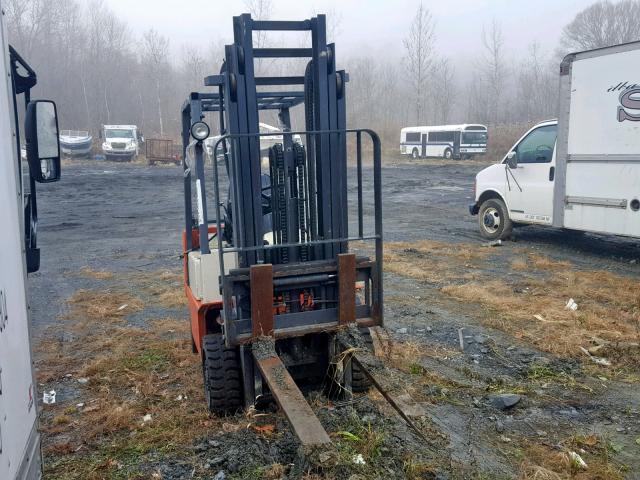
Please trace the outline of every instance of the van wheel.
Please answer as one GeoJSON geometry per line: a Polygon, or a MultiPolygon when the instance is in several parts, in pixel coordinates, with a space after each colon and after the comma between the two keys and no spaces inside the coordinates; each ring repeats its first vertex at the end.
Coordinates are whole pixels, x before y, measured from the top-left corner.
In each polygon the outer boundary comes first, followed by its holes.
{"type": "Polygon", "coordinates": [[[483,202],[479,209],[478,218],[481,236],[489,240],[504,239],[508,238],[511,234],[512,230],[512,223],[508,215],[506,206],[502,200],[497,198],[493,198],[483,202]]]}
{"type": "Polygon", "coordinates": [[[210,412],[219,415],[233,414],[242,408],[243,400],[243,393],[242,378],[238,348],[227,348],[221,334],[204,335],[202,340],[203,362],[203,370],[205,397],[210,412]]]}
{"type": "Polygon", "coordinates": [[[419,157],[419,153],[417,148],[414,148],[412,151],[412,158],[414,159],[418,159],[419,157]]]}
{"type": "Polygon", "coordinates": [[[453,155],[451,149],[446,148],[444,152],[444,158],[447,159],[451,159],[453,155]]]}

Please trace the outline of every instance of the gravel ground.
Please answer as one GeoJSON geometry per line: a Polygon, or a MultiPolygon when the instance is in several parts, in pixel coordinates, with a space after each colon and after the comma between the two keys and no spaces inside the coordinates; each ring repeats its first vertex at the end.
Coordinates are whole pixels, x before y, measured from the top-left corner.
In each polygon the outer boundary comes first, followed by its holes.
{"type": "MultiPolygon", "coordinates": [[[[464,353],[449,362],[425,359],[422,367],[471,386],[454,402],[437,403],[426,409],[424,417],[444,436],[449,463],[466,466],[455,470],[464,478],[514,478],[519,461],[514,461],[509,436],[552,445],[571,432],[601,432],[622,448],[614,452],[620,462],[629,465],[624,476],[640,479],[640,448],[633,439],[640,438],[639,389],[611,381],[606,389],[594,387],[598,394],[585,394],[553,385],[547,396],[555,401],[524,398],[515,411],[498,409],[484,394],[496,380],[519,383],[532,359],[544,356],[554,368],[580,375],[580,368],[574,360],[550,357],[501,333],[482,326],[476,308],[443,296],[437,288],[426,288],[409,279],[388,273],[385,277],[386,296],[408,296],[408,301],[387,303],[385,321],[394,339],[456,349],[459,327],[472,339],[464,353]],[[480,477],[478,472],[492,472],[496,476],[480,477]]],[[[39,187],[39,242],[42,252],[42,269],[30,278],[30,299],[36,342],[47,334],[47,329],[66,313],[66,300],[79,289],[100,288],[97,281],[73,274],[85,266],[118,274],[180,269],[180,239],[183,222],[182,169],[102,162],[79,162],[66,166],[60,184],[39,187]]],[[[383,207],[385,241],[433,240],[481,247],[476,220],[468,215],[467,206],[471,200],[474,175],[483,167],[477,163],[453,162],[399,163],[383,168],[383,207]]],[[[606,270],[635,277],[639,274],[640,244],[635,240],[594,235],[571,236],[554,229],[529,227],[516,230],[517,246],[583,267],[606,270]]],[[[252,449],[260,459],[281,449],[283,464],[294,458],[287,439],[284,446],[259,440],[252,449]]],[[[164,461],[160,458],[152,461],[162,465],[163,478],[187,478],[189,468],[175,459],[164,461]]],[[[188,318],[186,307],[168,312],[146,308],[128,320],[138,324],[161,313],[188,318]]],[[[511,257],[512,245],[510,241],[499,252],[500,259],[487,272],[487,276],[504,274],[511,257]]],[[[364,195],[369,199],[372,192],[371,179],[365,176],[364,195]]],[[[403,439],[410,448],[420,449],[419,438],[403,439]]],[[[218,446],[225,438],[202,440],[218,446]]],[[[355,202],[350,201],[350,215],[357,213],[355,202]]],[[[204,462],[215,454],[207,451],[201,455],[204,462]]],[[[370,216],[372,205],[368,200],[363,208],[370,216]]],[[[350,185],[350,199],[356,198],[355,185],[350,185]]],[[[244,436],[234,444],[252,441],[244,436]]],[[[586,384],[598,383],[592,378],[585,378],[586,384]]],[[[372,219],[368,216],[365,223],[370,228],[372,219]]],[[[441,472],[445,478],[457,476],[441,472]]],[[[382,415],[377,409],[370,415],[382,415]]]]}

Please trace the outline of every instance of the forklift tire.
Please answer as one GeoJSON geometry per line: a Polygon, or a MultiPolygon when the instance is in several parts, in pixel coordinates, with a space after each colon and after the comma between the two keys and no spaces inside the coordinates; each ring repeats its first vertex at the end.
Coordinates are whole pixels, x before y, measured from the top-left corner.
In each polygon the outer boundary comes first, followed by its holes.
{"type": "Polygon", "coordinates": [[[479,209],[478,216],[478,220],[480,231],[482,237],[489,240],[506,239],[511,236],[513,225],[509,217],[507,208],[504,202],[498,198],[492,198],[483,202],[479,209]]]}
{"type": "MultiPolygon", "coordinates": [[[[367,392],[371,386],[371,381],[353,361],[352,363],[352,391],[355,393],[367,392]]],[[[373,342],[370,331],[368,327],[358,327],[359,330],[365,342],[367,349],[373,352],[373,342]]]]}
{"type": "Polygon", "coordinates": [[[414,159],[418,159],[419,157],[419,153],[417,148],[414,148],[412,151],[412,158],[414,159]]]}
{"type": "Polygon", "coordinates": [[[219,415],[228,415],[237,413],[243,407],[243,393],[241,369],[239,355],[239,349],[226,347],[222,334],[211,334],[203,337],[203,370],[205,397],[210,412],[219,415]]]}

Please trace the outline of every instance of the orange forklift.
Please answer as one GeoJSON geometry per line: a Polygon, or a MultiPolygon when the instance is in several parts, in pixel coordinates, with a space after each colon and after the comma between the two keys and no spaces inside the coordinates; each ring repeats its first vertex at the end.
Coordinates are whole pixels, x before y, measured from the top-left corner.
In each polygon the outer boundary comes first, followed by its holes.
{"type": "Polygon", "coordinates": [[[369,327],[383,325],[382,292],[381,145],[375,131],[346,128],[346,100],[347,72],[336,68],[336,47],[326,39],[326,20],[324,14],[301,21],[262,21],[245,14],[233,18],[234,43],[227,45],[219,74],[206,77],[203,92],[192,92],[182,107],[185,226],[183,238],[185,289],[189,305],[194,350],[202,359],[204,388],[210,412],[227,415],[266,399],[276,399],[303,444],[326,444],[330,440],[298,388],[304,384],[323,384],[338,358],[345,362],[340,375],[331,377],[344,392],[367,390],[370,379],[360,367],[343,356],[337,333],[348,327],[360,335],[364,344],[370,344],[369,327]],[[308,34],[310,48],[253,48],[254,31],[299,31],[308,34]],[[287,76],[256,76],[255,60],[264,59],[307,59],[300,72],[287,76]],[[281,140],[273,142],[273,132],[260,133],[259,122],[276,113],[280,124],[281,140]],[[212,150],[213,161],[208,161],[204,142],[211,134],[209,124],[217,124],[219,134],[212,150]],[[349,250],[351,242],[369,242],[371,256],[358,256],[349,250]],[[373,218],[364,216],[364,194],[373,197],[373,218]],[[291,110],[299,107],[304,124],[292,129],[291,110]],[[373,177],[373,190],[363,188],[363,176],[373,177]],[[270,142],[260,141],[267,134],[270,142]]]}

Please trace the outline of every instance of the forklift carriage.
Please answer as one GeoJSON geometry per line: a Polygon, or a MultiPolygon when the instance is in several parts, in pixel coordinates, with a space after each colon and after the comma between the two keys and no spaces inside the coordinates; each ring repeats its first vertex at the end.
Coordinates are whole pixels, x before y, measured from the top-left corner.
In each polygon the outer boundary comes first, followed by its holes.
{"type": "MultiPolygon", "coordinates": [[[[302,21],[258,21],[245,14],[233,18],[234,43],[226,46],[220,74],[206,77],[204,83],[214,91],[190,94],[182,109],[182,136],[184,156],[185,231],[183,235],[185,286],[190,312],[193,349],[202,356],[206,398],[210,411],[224,415],[255,404],[259,399],[274,397],[289,419],[303,444],[326,444],[329,440],[295,383],[324,382],[341,349],[335,332],[350,325],[360,330],[365,345],[369,339],[367,327],[382,325],[381,147],[377,134],[369,129],[346,129],[346,72],[335,68],[335,44],[326,44],[326,22],[324,14],[302,21]],[[253,31],[310,31],[312,48],[253,48],[253,31]],[[255,58],[309,59],[303,76],[255,76],[255,58]],[[261,156],[260,138],[274,133],[259,133],[259,112],[277,112],[283,140],[268,148],[268,159],[261,156]],[[219,136],[213,149],[212,172],[206,173],[204,140],[210,132],[204,120],[206,112],[218,112],[219,136]],[[373,226],[364,219],[363,169],[371,164],[373,180],[373,226]],[[374,242],[374,259],[349,253],[350,242],[374,242]],[[299,105],[304,107],[304,129],[292,131],[290,110],[299,105]],[[348,182],[348,144],[355,153],[355,185],[348,182]],[[357,219],[350,225],[348,193],[356,195],[357,219]],[[208,217],[211,199],[206,187],[212,182],[214,219],[208,217]],[[363,150],[363,135],[371,140],[371,149],[363,150]],[[217,157],[224,158],[224,172],[220,172],[217,157]],[[348,236],[349,227],[357,230],[358,236],[348,236]],[[302,143],[292,140],[299,133],[302,143]],[[373,157],[363,162],[365,153],[373,157]]],[[[346,392],[367,389],[369,379],[344,355],[344,372],[338,382],[346,392]]]]}

